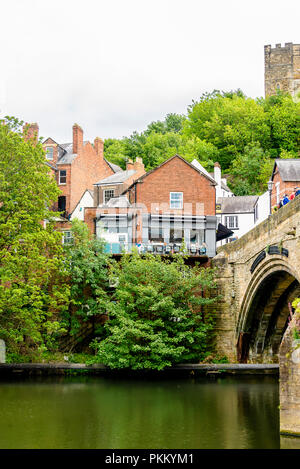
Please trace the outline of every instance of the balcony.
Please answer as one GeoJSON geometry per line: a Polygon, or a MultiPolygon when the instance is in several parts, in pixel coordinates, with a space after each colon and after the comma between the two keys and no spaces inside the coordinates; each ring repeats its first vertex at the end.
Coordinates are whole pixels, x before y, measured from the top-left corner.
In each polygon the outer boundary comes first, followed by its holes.
{"type": "MultiPolygon", "coordinates": [[[[149,254],[168,255],[179,254],[177,253],[183,252],[183,245],[179,243],[170,243],[166,244],[160,243],[143,243],[139,244],[129,243],[111,243],[107,242],[105,245],[105,252],[111,254],[118,254],[129,253],[136,249],[140,254],[144,254],[149,253],[149,254]]],[[[206,247],[202,246],[198,246],[195,244],[190,244],[189,246],[185,246],[185,250],[184,253],[189,256],[196,256],[198,257],[203,256],[207,257],[206,247]]]]}

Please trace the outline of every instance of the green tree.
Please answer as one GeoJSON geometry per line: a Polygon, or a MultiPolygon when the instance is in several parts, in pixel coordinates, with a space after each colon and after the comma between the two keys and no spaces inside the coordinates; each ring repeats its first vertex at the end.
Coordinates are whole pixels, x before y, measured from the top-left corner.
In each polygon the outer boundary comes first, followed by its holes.
{"type": "Polygon", "coordinates": [[[264,108],[260,102],[250,98],[245,97],[241,92],[235,93],[230,91],[229,95],[216,91],[212,93],[203,95],[198,102],[194,102],[188,109],[188,118],[185,124],[184,132],[188,135],[194,135],[201,139],[214,145],[219,151],[219,161],[223,170],[228,169],[238,154],[242,153],[247,146],[258,143],[264,151],[270,147],[270,130],[264,108]]]}
{"type": "Polygon", "coordinates": [[[184,260],[181,255],[175,256],[172,261],[162,260],[160,256],[149,255],[142,257],[136,253],[132,255],[124,255],[120,263],[116,263],[111,269],[111,278],[116,284],[115,293],[109,307],[109,319],[105,325],[106,339],[94,342],[98,361],[112,368],[147,369],[162,369],[175,363],[197,361],[204,359],[209,349],[210,332],[213,326],[212,316],[202,310],[216,300],[215,293],[208,295],[208,290],[214,291],[213,271],[209,269],[192,268],[184,264],[184,260]],[[206,296],[201,294],[206,291],[206,296]]]}
{"type": "Polygon", "coordinates": [[[88,227],[84,222],[74,219],[72,222],[72,244],[65,244],[65,258],[66,268],[68,272],[70,287],[70,308],[67,314],[65,314],[65,326],[71,335],[76,334],[80,329],[82,322],[92,320],[96,317],[106,313],[108,306],[109,299],[108,292],[109,288],[108,273],[108,262],[109,258],[105,251],[105,244],[103,240],[90,235],[88,227]]]}
{"type": "Polygon", "coordinates": [[[14,118],[7,118],[0,122],[0,289],[0,337],[6,341],[9,351],[28,353],[33,353],[55,345],[55,340],[61,331],[60,314],[68,305],[68,289],[62,255],[61,234],[54,231],[53,227],[55,214],[49,210],[60,192],[45,162],[45,153],[41,144],[33,139],[25,138],[20,128],[23,123],[14,118]]]}

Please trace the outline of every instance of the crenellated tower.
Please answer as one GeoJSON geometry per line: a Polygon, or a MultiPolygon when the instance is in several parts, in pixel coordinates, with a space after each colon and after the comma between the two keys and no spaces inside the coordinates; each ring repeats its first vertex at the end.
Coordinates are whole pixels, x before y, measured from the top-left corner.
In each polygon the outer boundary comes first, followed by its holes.
{"type": "Polygon", "coordinates": [[[269,45],[264,46],[265,68],[265,96],[275,95],[277,90],[285,91],[290,93],[295,98],[300,92],[300,44],[286,43],[284,46],[276,44],[274,49],[269,45]]]}

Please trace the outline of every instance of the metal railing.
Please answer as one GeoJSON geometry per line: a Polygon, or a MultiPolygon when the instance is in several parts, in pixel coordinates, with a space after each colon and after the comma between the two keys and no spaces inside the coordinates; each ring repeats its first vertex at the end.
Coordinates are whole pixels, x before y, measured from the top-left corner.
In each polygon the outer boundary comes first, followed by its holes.
{"type": "Polygon", "coordinates": [[[147,254],[145,253],[164,255],[170,255],[182,252],[192,256],[205,256],[207,252],[206,247],[200,246],[200,247],[194,244],[190,244],[189,246],[185,246],[183,252],[183,245],[178,243],[170,243],[166,244],[160,243],[121,243],[109,243],[107,242],[105,246],[105,252],[112,254],[119,254],[132,252],[135,248],[140,254],[147,254]]]}

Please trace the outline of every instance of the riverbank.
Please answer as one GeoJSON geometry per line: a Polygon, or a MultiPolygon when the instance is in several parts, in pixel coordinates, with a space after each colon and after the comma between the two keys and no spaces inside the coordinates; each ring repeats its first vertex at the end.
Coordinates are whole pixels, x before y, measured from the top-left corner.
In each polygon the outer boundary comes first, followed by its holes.
{"type": "Polygon", "coordinates": [[[130,375],[135,376],[144,375],[189,376],[206,375],[212,377],[222,375],[279,375],[279,364],[181,364],[161,371],[149,370],[130,371],[126,370],[113,370],[101,364],[96,364],[90,365],[74,363],[16,363],[14,364],[0,364],[0,377],[13,374],[46,375],[78,374],[107,375],[130,375]]]}

